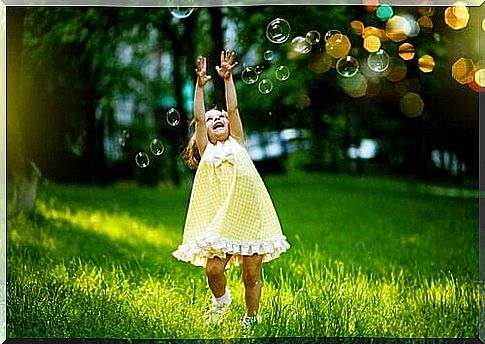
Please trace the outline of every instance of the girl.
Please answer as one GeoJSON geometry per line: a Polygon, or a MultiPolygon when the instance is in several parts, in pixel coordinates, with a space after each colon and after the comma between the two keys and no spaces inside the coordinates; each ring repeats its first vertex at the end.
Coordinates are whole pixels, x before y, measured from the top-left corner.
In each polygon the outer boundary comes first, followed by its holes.
{"type": "Polygon", "coordinates": [[[224,81],[227,112],[214,109],[205,112],[204,97],[204,87],[211,78],[206,72],[206,57],[199,57],[197,63],[197,79],[194,98],[195,131],[185,151],[185,159],[189,167],[197,168],[187,213],[182,243],[173,254],[176,258],[205,268],[209,286],[213,294],[213,308],[208,312],[211,320],[218,320],[224,310],[232,301],[231,295],[227,287],[224,272],[227,264],[242,265],[247,311],[242,322],[244,326],[248,327],[259,322],[258,311],[261,292],[260,279],[262,263],[276,258],[290,247],[281,229],[273,204],[260,176],[244,147],[244,134],[237,103],[236,90],[231,71],[236,67],[235,54],[222,51],[220,65],[215,68],[224,81]]]}

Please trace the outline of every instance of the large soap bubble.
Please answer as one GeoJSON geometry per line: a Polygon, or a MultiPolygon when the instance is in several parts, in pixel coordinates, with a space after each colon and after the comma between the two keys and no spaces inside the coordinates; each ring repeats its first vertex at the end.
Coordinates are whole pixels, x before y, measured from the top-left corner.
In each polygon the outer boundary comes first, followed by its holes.
{"type": "Polygon", "coordinates": [[[190,16],[194,10],[194,8],[186,7],[171,7],[170,9],[169,7],[170,12],[174,18],[182,19],[186,18],[190,16]]]}
{"type": "Polygon", "coordinates": [[[382,50],[384,49],[379,49],[378,51],[370,54],[369,55],[367,59],[367,63],[370,69],[375,72],[381,72],[385,71],[388,67],[389,66],[390,58],[386,51],[382,50]]]}
{"type": "Polygon", "coordinates": [[[290,37],[291,27],[288,21],[282,18],[276,18],[270,22],[267,26],[266,31],[266,36],[269,41],[276,44],[281,44],[287,41],[290,37]]]}
{"type": "Polygon", "coordinates": [[[310,52],[311,50],[311,45],[304,37],[298,36],[294,38],[293,39],[291,43],[292,49],[296,52],[302,54],[306,54],[310,52]]]}
{"type": "Polygon", "coordinates": [[[336,70],[338,74],[344,77],[349,78],[354,76],[358,73],[359,69],[359,63],[357,59],[355,57],[351,56],[347,56],[340,58],[336,63],[336,70]]]}

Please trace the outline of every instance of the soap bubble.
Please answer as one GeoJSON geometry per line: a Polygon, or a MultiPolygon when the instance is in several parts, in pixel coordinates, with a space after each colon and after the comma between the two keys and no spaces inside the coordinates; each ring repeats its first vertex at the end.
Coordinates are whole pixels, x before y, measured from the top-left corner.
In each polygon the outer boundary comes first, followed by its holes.
{"type": "Polygon", "coordinates": [[[357,59],[352,56],[347,56],[340,58],[336,63],[336,70],[339,75],[349,78],[354,76],[358,73],[359,69],[359,63],[357,59]]]}
{"type": "Polygon", "coordinates": [[[166,114],[166,119],[167,123],[171,126],[177,126],[180,122],[180,114],[177,109],[173,108],[169,109],[166,114]]]}
{"type": "Polygon", "coordinates": [[[324,37],[325,42],[327,42],[329,38],[336,34],[340,34],[341,36],[341,32],[338,30],[330,30],[328,31],[327,31],[324,37]]]}
{"type": "Polygon", "coordinates": [[[320,33],[316,30],[312,30],[308,32],[307,31],[306,38],[305,36],[306,41],[312,45],[318,44],[320,41],[321,37],[320,33]]]}
{"type": "Polygon", "coordinates": [[[311,50],[311,44],[308,42],[307,42],[305,38],[300,36],[296,36],[298,37],[293,38],[292,43],[291,41],[292,49],[295,51],[299,53],[304,54],[309,53],[311,50]]]}
{"type": "Polygon", "coordinates": [[[271,50],[266,50],[263,55],[264,60],[268,61],[272,61],[274,57],[274,52],[271,50]]]}
{"type": "Polygon", "coordinates": [[[283,65],[280,66],[275,69],[275,76],[277,80],[282,81],[286,81],[290,76],[290,72],[289,68],[283,65]]]}
{"type": "Polygon", "coordinates": [[[242,81],[248,85],[253,84],[257,81],[259,77],[257,72],[256,72],[255,68],[251,67],[246,67],[241,74],[242,81]]]}
{"type": "Polygon", "coordinates": [[[125,147],[127,144],[129,137],[130,139],[130,134],[128,130],[123,130],[119,137],[118,138],[118,142],[121,147],[125,147]]]}
{"type": "Polygon", "coordinates": [[[153,154],[158,156],[163,154],[165,148],[161,140],[154,138],[150,143],[149,148],[150,146],[150,150],[153,154]]]}
{"type": "Polygon", "coordinates": [[[270,42],[277,44],[281,44],[285,42],[289,39],[291,30],[290,24],[284,19],[280,18],[276,18],[270,22],[267,26],[266,31],[266,36],[270,42]]]}
{"type": "Polygon", "coordinates": [[[169,7],[170,12],[174,18],[182,19],[186,18],[190,16],[194,10],[194,8],[186,7],[171,7],[170,9],[169,7]]]}
{"type": "Polygon", "coordinates": [[[389,64],[390,58],[386,51],[382,49],[381,49],[377,51],[377,52],[369,54],[368,58],[367,59],[367,63],[370,69],[375,72],[382,72],[386,70],[388,68],[389,64]]]}
{"type": "Polygon", "coordinates": [[[136,164],[141,168],[144,168],[148,166],[150,162],[150,161],[149,157],[147,153],[141,151],[136,154],[135,159],[136,164]]]}
{"type": "Polygon", "coordinates": [[[259,84],[258,87],[259,91],[263,94],[267,94],[271,92],[273,88],[273,84],[271,80],[267,79],[262,79],[259,84]]]}
{"type": "Polygon", "coordinates": [[[258,75],[261,74],[263,72],[265,67],[261,65],[257,65],[259,66],[254,67],[254,69],[257,75],[258,73],[258,75]]]}

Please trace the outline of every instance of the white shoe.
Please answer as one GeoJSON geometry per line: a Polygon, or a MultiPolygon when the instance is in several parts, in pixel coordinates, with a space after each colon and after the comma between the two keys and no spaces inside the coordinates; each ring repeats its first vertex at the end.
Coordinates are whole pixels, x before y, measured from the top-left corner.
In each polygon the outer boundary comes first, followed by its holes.
{"type": "Polygon", "coordinates": [[[216,298],[213,294],[212,297],[213,305],[211,309],[207,312],[207,321],[212,323],[217,322],[219,321],[222,316],[222,315],[227,308],[232,302],[232,298],[229,290],[227,288],[225,293],[222,297],[218,298],[216,298]]]}
{"type": "Polygon", "coordinates": [[[251,328],[261,322],[261,317],[257,315],[252,317],[245,315],[242,320],[241,323],[243,327],[247,329],[251,328]]]}

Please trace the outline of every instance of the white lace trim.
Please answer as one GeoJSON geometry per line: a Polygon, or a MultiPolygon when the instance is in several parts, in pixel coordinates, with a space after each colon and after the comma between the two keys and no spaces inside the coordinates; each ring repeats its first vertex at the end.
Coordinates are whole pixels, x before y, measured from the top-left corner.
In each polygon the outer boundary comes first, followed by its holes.
{"type": "Polygon", "coordinates": [[[290,248],[290,244],[287,241],[285,236],[281,235],[268,240],[255,241],[240,243],[225,238],[213,236],[207,236],[202,238],[198,238],[194,243],[180,245],[178,249],[172,253],[177,259],[191,263],[197,266],[205,266],[207,258],[220,257],[225,258],[227,254],[233,255],[230,262],[237,266],[242,263],[242,256],[248,256],[256,254],[263,255],[263,262],[271,261],[290,248]]]}

